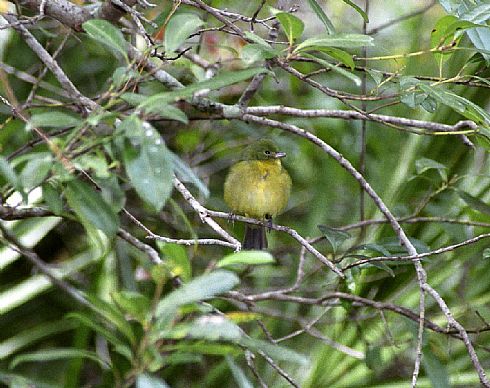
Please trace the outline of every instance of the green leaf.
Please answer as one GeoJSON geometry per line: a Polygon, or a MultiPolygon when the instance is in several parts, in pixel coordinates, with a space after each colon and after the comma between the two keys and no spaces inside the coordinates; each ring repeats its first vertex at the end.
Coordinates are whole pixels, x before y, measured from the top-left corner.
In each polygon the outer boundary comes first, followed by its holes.
{"type": "Polygon", "coordinates": [[[442,104],[450,107],[468,119],[475,121],[475,123],[482,125],[490,126],[490,115],[482,108],[465,98],[439,88],[433,87],[423,83],[419,83],[418,87],[437,101],[442,104]]]}
{"type": "Polygon", "coordinates": [[[443,388],[450,387],[449,377],[447,369],[441,362],[434,354],[429,345],[425,345],[423,351],[422,364],[427,375],[430,381],[433,388],[443,388]]]}
{"type": "Polygon", "coordinates": [[[265,40],[261,37],[251,32],[247,31],[244,32],[245,37],[256,44],[258,44],[268,49],[272,49],[272,46],[265,40]]]}
{"type": "Polygon", "coordinates": [[[204,90],[213,90],[222,88],[248,79],[259,73],[267,72],[267,70],[263,68],[252,68],[238,71],[223,72],[211,79],[197,83],[169,92],[160,93],[152,96],[139,104],[138,109],[145,109],[146,106],[160,103],[163,104],[167,104],[178,100],[192,97],[197,92],[204,90]]]}
{"type": "Polygon", "coordinates": [[[433,169],[437,170],[443,181],[447,181],[447,167],[442,164],[435,161],[431,159],[425,158],[420,158],[422,159],[418,159],[415,163],[417,174],[419,175],[429,170],[433,170],[433,169]]]}
{"type": "Polygon", "coordinates": [[[33,158],[29,160],[23,169],[19,177],[20,184],[27,192],[41,184],[48,174],[53,164],[51,154],[47,153],[40,153],[38,154],[32,154],[33,158]]]}
{"type": "Polygon", "coordinates": [[[255,339],[248,337],[244,337],[238,342],[242,345],[250,349],[255,351],[259,350],[264,352],[274,360],[291,362],[296,363],[302,365],[308,365],[309,361],[307,357],[288,348],[276,345],[269,342],[264,341],[255,339]]]}
{"type": "Polygon", "coordinates": [[[364,10],[350,0],[343,0],[344,2],[345,3],[349,5],[357,11],[362,17],[365,23],[369,23],[369,19],[367,14],[364,11],[364,10]]]}
{"type": "Polygon", "coordinates": [[[315,46],[322,47],[356,48],[361,47],[370,46],[374,46],[373,39],[371,36],[359,34],[340,34],[332,35],[322,34],[304,41],[297,46],[294,51],[298,53],[305,50],[315,46]]]}
{"type": "Polygon", "coordinates": [[[242,369],[234,362],[232,357],[229,355],[224,356],[228,366],[228,367],[232,373],[233,376],[239,388],[253,388],[253,384],[249,381],[242,369]]]}
{"type": "Polygon", "coordinates": [[[149,315],[151,311],[151,301],[144,295],[137,292],[129,291],[111,292],[111,297],[116,305],[123,311],[131,316],[135,319],[142,324],[145,324],[149,315]]]}
{"type": "Polygon", "coordinates": [[[103,231],[109,237],[113,237],[117,233],[119,226],[119,220],[117,216],[113,211],[109,204],[104,201],[100,194],[95,191],[89,184],[78,180],[71,180],[67,185],[65,192],[68,204],[84,224],[86,222],[103,231]]]}
{"type": "Polygon", "coordinates": [[[352,81],[358,86],[360,86],[362,82],[360,78],[356,75],[348,71],[343,68],[336,66],[322,59],[306,53],[303,53],[303,56],[313,59],[313,60],[326,68],[328,68],[337,73],[347,78],[352,81]]]}
{"type": "Polygon", "coordinates": [[[19,190],[21,189],[20,183],[16,173],[12,166],[10,164],[4,157],[0,156],[0,175],[4,177],[7,182],[15,188],[19,190]]]}
{"type": "Polygon", "coordinates": [[[71,114],[66,113],[57,111],[38,113],[31,116],[26,127],[27,130],[31,130],[33,128],[42,128],[46,127],[57,128],[68,128],[75,127],[81,124],[81,119],[71,114]]]}
{"type": "Polygon", "coordinates": [[[170,271],[173,277],[178,276],[182,278],[182,280],[186,282],[191,280],[192,274],[192,267],[191,263],[187,254],[186,248],[180,245],[176,244],[166,243],[162,241],[157,241],[157,246],[162,254],[164,255],[164,260],[166,265],[170,271]]]}
{"type": "Polygon", "coordinates": [[[162,300],[159,303],[156,310],[156,316],[159,317],[166,314],[170,311],[173,311],[183,305],[203,300],[209,299],[217,295],[230,290],[239,283],[239,279],[234,273],[222,270],[218,270],[195,278],[190,282],[175,290],[162,300]]]}
{"type": "Polygon", "coordinates": [[[147,373],[142,373],[144,374],[139,374],[136,379],[136,388],[170,388],[168,384],[163,380],[159,377],[153,376],[147,373]]]}
{"type": "Polygon", "coordinates": [[[487,215],[490,215],[490,206],[485,203],[479,199],[462,190],[458,190],[457,192],[458,194],[470,208],[479,212],[483,213],[487,215]]]}
{"type": "Polygon", "coordinates": [[[394,272],[386,263],[379,261],[374,261],[370,263],[369,264],[369,265],[382,270],[388,273],[391,277],[395,277],[395,273],[394,272]]]}
{"type": "Polygon", "coordinates": [[[160,117],[180,122],[186,124],[188,123],[188,119],[186,115],[183,111],[176,107],[168,104],[161,104],[157,99],[153,103],[149,103],[144,105],[144,109],[146,113],[150,114],[150,113],[159,115],[160,117]]]}
{"type": "Polygon", "coordinates": [[[365,362],[367,367],[372,370],[376,370],[378,369],[383,365],[381,355],[381,347],[377,346],[368,345],[367,350],[366,348],[365,362]]]}
{"type": "Polygon", "coordinates": [[[42,186],[42,193],[43,199],[48,206],[49,209],[56,215],[60,215],[63,210],[63,202],[59,191],[52,182],[45,182],[42,186]]]}
{"type": "Polygon", "coordinates": [[[91,294],[86,294],[87,298],[96,308],[97,312],[103,316],[107,321],[113,325],[129,340],[132,345],[136,345],[136,337],[130,324],[126,319],[119,309],[112,304],[103,300],[96,296],[91,294]]]}
{"type": "Polygon", "coordinates": [[[164,41],[165,39],[165,48],[166,52],[175,52],[187,39],[191,34],[205,23],[194,13],[181,13],[173,16],[169,21],[166,27],[164,41]]]}
{"type": "Polygon", "coordinates": [[[275,13],[275,15],[288,39],[291,46],[296,39],[300,37],[304,30],[304,24],[302,20],[295,16],[289,13],[281,12],[275,13]]]}
{"type": "Polygon", "coordinates": [[[118,353],[125,357],[127,360],[131,360],[133,356],[132,353],[131,348],[124,342],[115,335],[114,331],[106,328],[99,323],[92,317],[88,315],[74,312],[66,315],[66,319],[76,321],[92,330],[100,335],[111,344],[114,346],[114,350],[118,353]]]}
{"type": "Polygon", "coordinates": [[[304,51],[318,51],[322,52],[335,59],[347,66],[353,71],[355,67],[355,63],[353,59],[352,55],[340,49],[331,47],[313,46],[312,45],[311,50],[307,49],[304,51]]]}
{"type": "Polygon", "coordinates": [[[76,327],[69,322],[63,321],[51,322],[43,323],[17,333],[12,337],[6,339],[0,343],[0,360],[7,358],[21,349],[33,344],[42,339],[66,331],[72,330],[76,327]]]}
{"type": "Polygon", "coordinates": [[[109,48],[114,53],[121,56],[127,60],[127,52],[126,54],[127,43],[121,31],[106,20],[96,19],[92,19],[83,23],[82,26],[86,33],[93,39],[109,48]]]}
{"type": "Polygon", "coordinates": [[[328,34],[335,34],[336,32],[334,27],[332,23],[321,7],[316,0],[308,0],[308,3],[311,8],[315,13],[320,20],[324,25],[328,34]]]}
{"type": "Polygon", "coordinates": [[[268,59],[275,58],[281,55],[281,51],[277,49],[270,47],[269,48],[259,44],[248,44],[242,48],[241,53],[241,57],[244,62],[248,65],[268,59]]]}
{"type": "Polygon", "coordinates": [[[486,248],[483,250],[482,257],[485,261],[486,260],[490,259],[490,248],[486,248]]]}
{"type": "Polygon", "coordinates": [[[107,369],[110,367],[108,363],[100,358],[95,352],[80,349],[68,348],[52,348],[54,349],[49,349],[23,354],[16,357],[12,360],[9,367],[14,368],[21,363],[30,362],[43,362],[55,360],[63,360],[73,358],[84,358],[97,362],[103,369],[107,369]]]}
{"type": "Polygon", "coordinates": [[[216,266],[219,268],[226,267],[232,267],[238,265],[255,265],[270,264],[275,262],[274,258],[269,252],[261,251],[251,251],[247,250],[233,253],[226,256],[217,262],[216,266]]]}
{"type": "Polygon", "coordinates": [[[326,238],[332,248],[332,249],[335,254],[337,250],[346,239],[352,238],[350,234],[344,231],[324,225],[318,225],[318,227],[321,232],[326,238]]]}
{"type": "Polygon", "coordinates": [[[221,316],[213,316],[203,316],[191,323],[184,323],[176,325],[171,328],[162,330],[157,334],[156,338],[161,339],[181,339],[188,338],[215,341],[238,341],[242,336],[241,329],[234,323],[221,316]]]}
{"type": "Polygon", "coordinates": [[[175,173],[180,180],[184,182],[193,184],[205,198],[208,198],[210,193],[208,188],[205,184],[194,172],[190,166],[175,154],[169,151],[173,160],[175,173]]]}
{"type": "Polygon", "coordinates": [[[137,117],[133,115],[126,119],[120,124],[119,129],[123,131],[126,137],[123,148],[123,159],[126,172],[134,188],[140,197],[154,208],[155,211],[160,211],[170,196],[173,186],[173,161],[163,139],[160,135],[150,124],[141,122],[137,117]]]}

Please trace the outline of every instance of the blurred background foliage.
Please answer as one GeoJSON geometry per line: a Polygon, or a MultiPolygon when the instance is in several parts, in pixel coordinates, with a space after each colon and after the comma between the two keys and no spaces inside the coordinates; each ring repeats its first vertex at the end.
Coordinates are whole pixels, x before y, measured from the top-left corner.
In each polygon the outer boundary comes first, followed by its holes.
{"type": "MultiPolygon", "coordinates": [[[[254,265],[226,266],[220,261],[233,250],[220,246],[166,244],[152,240],[120,210],[123,206],[154,234],[179,239],[217,237],[175,189],[160,210],[151,199],[155,193],[171,191],[172,181],[146,171],[130,174],[132,129],[146,127],[131,115],[134,104],[124,103],[123,91],[146,97],[169,90],[134,63],[129,63],[99,42],[95,33],[74,32],[48,17],[37,22],[30,30],[51,54],[59,50],[56,59],[78,90],[104,107],[107,117],[83,116],[75,102],[60,97],[57,79],[48,71],[32,97],[33,86],[12,69],[38,77],[44,66],[16,32],[2,35],[0,91],[15,107],[23,104],[32,126],[11,115],[9,107],[0,103],[1,203],[12,207],[44,207],[61,217],[34,217],[1,223],[70,284],[87,295],[91,309],[77,304],[67,293],[55,287],[4,240],[0,253],[0,380],[11,386],[102,386],[241,387],[260,386],[248,362],[268,387],[283,387],[291,384],[259,354],[266,353],[301,387],[409,387],[416,353],[417,323],[401,315],[337,299],[315,305],[270,300],[248,304],[226,297],[200,302],[234,288],[248,295],[290,286],[295,280],[301,246],[287,234],[274,231],[268,234],[272,257],[258,253],[248,256],[254,265]],[[76,174],[67,174],[45,143],[34,143],[36,123],[73,162],[76,174]],[[115,235],[118,225],[157,250],[164,264],[155,265],[145,253],[115,235]],[[124,91],[118,76],[129,74],[121,70],[132,68],[133,83],[124,91]],[[97,193],[78,172],[83,169],[103,188],[97,193]],[[119,118],[130,129],[113,131],[119,118]],[[223,264],[229,271],[215,269],[223,264]]],[[[478,24],[487,24],[490,6],[486,1],[369,1],[369,5],[367,32],[420,9],[425,10],[372,33],[374,45],[367,48],[368,57],[395,57],[365,61],[357,59],[355,72],[343,64],[343,70],[365,79],[368,96],[395,94],[394,98],[366,102],[365,109],[381,114],[452,125],[468,117],[469,103],[460,111],[431,95],[441,87],[484,109],[476,119],[481,135],[468,135],[476,147],[470,148],[459,135],[410,133],[404,129],[366,121],[365,177],[397,217],[432,217],[431,222],[416,220],[402,225],[420,252],[427,252],[486,233],[490,224],[490,185],[486,136],[488,129],[490,38],[483,26],[478,51],[466,25],[450,34],[457,46],[471,49],[450,50],[442,55],[430,52],[435,26],[451,13],[457,22],[478,6],[482,10],[478,24]],[[406,88],[408,77],[418,78],[430,90],[406,88]]],[[[187,113],[187,119],[172,110],[150,121],[156,130],[150,135],[165,142],[163,166],[176,154],[191,183],[186,183],[199,202],[211,210],[228,211],[221,196],[225,173],[242,148],[255,138],[272,137],[288,155],[284,162],[294,183],[288,208],[276,221],[310,237],[322,236],[319,225],[348,230],[336,253],[324,238],[314,246],[341,267],[365,257],[404,254],[390,226],[376,223],[364,229],[345,227],[360,220],[360,185],[335,161],[306,140],[286,132],[236,120],[214,119],[179,102],[175,106],[187,113]],[[368,243],[373,245],[353,256],[338,260],[353,247],[368,243]]],[[[424,259],[429,283],[442,295],[454,315],[467,329],[488,328],[490,296],[488,239],[424,259]]],[[[345,271],[345,282],[307,254],[304,279],[295,295],[316,299],[336,290],[409,308],[418,314],[419,288],[411,262],[388,262],[385,266],[363,265],[345,271]]],[[[172,15],[172,1],[156,1],[144,15],[160,26],[183,14],[198,28],[212,29],[180,42],[225,73],[237,74],[245,68],[263,66],[263,56],[251,61],[245,40],[211,28],[221,26],[211,15],[182,3],[172,15]]],[[[479,380],[462,341],[426,329],[419,386],[479,386],[479,380]]],[[[283,105],[303,109],[349,109],[341,101],[329,97],[275,66],[267,76],[249,106],[283,105]]],[[[280,121],[298,125],[331,145],[357,167],[361,158],[361,120],[272,116],[280,121]]],[[[317,1],[339,33],[363,33],[363,16],[346,1],[317,1]]],[[[157,64],[187,86],[209,78],[205,70],[184,56],[157,64]]],[[[304,22],[305,30],[298,42],[325,33],[325,26],[306,0],[292,14],[304,22]]],[[[360,85],[333,69],[311,78],[343,93],[360,94],[360,85]]],[[[236,104],[247,83],[238,81],[210,92],[209,97],[224,104],[236,104]]],[[[262,1],[206,1],[215,8],[252,16],[262,1]]],[[[485,331],[471,335],[483,368],[490,370],[489,335],[485,331]]],[[[432,299],[427,298],[426,317],[445,328],[444,316],[432,299]]],[[[216,219],[226,231],[241,240],[243,223],[216,219]]],[[[307,75],[322,65],[292,60],[290,65],[307,75]]],[[[379,210],[366,198],[365,220],[382,219],[379,210]]],[[[267,1],[257,18],[268,18],[276,1],[267,1]]],[[[267,30],[257,23],[253,33],[267,39],[267,30]]],[[[131,43],[144,48],[141,37],[125,35],[131,43]]],[[[345,51],[362,57],[362,48],[345,47],[345,51]]],[[[287,42],[287,35],[281,30],[277,41],[287,42]]],[[[321,57],[338,66],[337,58],[321,57]]],[[[245,31],[251,24],[236,22],[245,31]]],[[[363,10],[364,1],[353,1],[363,10]]]]}

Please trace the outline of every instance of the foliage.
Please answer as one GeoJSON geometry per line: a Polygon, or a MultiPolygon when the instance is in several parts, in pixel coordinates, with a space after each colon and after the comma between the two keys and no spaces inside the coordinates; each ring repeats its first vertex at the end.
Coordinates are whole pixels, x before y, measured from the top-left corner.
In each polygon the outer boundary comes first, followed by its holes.
{"type": "Polygon", "coordinates": [[[489,83],[490,45],[490,5],[481,0],[439,1],[419,10],[420,2],[370,1],[368,10],[363,1],[291,1],[155,1],[154,7],[145,7],[146,2],[123,1],[125,8],[106,2],[75,1],[62,8],[60,2],[18,2],[22,15],[4,13],[8,3],[0,0],[0,9],[10,26],[0,38],[0,233],[0,382],[13,386],[251,387],[256,386],[348,387],[409,386],[415,366],[420,364],[417,386],[477,386],[483,379],[476,366],[489,367],[489,270],[490,184],[488,152],[490,145],[489,83]],[[227,213],[221,192],[226,170],[250,140],[271,136],[288,155],[283,161],[294,182],[288,210],[269,226],[270,252],[239,251],[244,223],[262,222],[227,213]],[[462,334],[452,317],[469,333],[476,357],[460,338],[462,334]],[[419,313],[421,306],[427,323],[420,333],[419,313]],[[438,300],[439,295],[451,311],[449,319],[438,300]]]}

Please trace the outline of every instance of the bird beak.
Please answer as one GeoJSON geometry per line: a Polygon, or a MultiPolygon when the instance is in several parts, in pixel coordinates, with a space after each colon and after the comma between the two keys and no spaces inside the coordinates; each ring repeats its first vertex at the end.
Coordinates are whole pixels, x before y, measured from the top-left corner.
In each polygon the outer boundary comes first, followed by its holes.
{"type": "Polygon", "coordinates": [[[284,152],[276,152],[275,154],[275,158],[278,159],[286,157],[286,153],[284,152]]]}

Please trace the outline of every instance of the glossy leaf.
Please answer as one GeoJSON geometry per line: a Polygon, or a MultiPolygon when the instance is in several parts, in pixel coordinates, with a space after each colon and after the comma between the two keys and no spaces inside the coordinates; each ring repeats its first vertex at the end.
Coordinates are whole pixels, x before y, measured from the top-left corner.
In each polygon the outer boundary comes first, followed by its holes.
{"type": "Polygon", "coordinates": [[[142,122],[135,116],[130,116],[120,125],[120,129],[124,131],[126,138],[123,148],[123,159],[126,172],[134,188],[140,197],[158,211],[164,206],[171,193],[173,186],[173,162],[169,152],[160,134],[150,125],[142,122]]]}
{"type": "Polygon", "coordinates": [[[217,295],[230,290],[239,283],[239,279],[234,273],[220,270],[194,278],[191,282],[190,282],[175,290],[162,300],[160,302],[157,307],[156,312],[157,317],[161,316],[183,305],[211,298],[217,295]]]}

